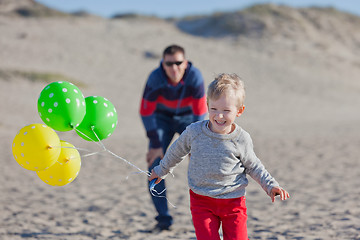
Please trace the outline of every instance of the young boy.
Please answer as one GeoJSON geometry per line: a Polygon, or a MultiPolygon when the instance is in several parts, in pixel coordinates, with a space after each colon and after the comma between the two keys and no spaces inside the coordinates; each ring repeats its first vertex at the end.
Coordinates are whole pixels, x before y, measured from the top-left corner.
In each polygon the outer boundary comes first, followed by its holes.
{"type": "Polygon", "coordinates": [[[209,114],[209,119],[191,124],[170,147],[158,166],[154,168],[148,180],[158,178],[156,183],[160,182],[179,163],[191,152],[188,170],[188,184],[190,188],[190,207],[197,240],[220,240],[219,229],[221,223],[222,225],[224,240],[234,239],[248,239],[246,223],[247,219],[245,200],[245,187],[249,184],[245,174],[248,174],[260,184],[274,202],[276,195],[280,195],[281,201],[290,197],[287,191],[280,187],[276,181],[268,172],[254,153],[252,141],[249,134],[235,123],[235,119],[243,113],[245,108],[244,104],[245,92],[243,82],[236,74],[221,74],[208,86],[207,99],[209,114]]]}

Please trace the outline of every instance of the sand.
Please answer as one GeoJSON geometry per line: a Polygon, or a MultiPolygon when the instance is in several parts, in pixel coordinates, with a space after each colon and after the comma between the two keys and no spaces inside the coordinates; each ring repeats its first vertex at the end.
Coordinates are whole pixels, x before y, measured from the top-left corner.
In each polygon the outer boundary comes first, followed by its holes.
{"type": "MultiPolygon", "coordinates": [[[[158,66],[162,50],[167,45],[177,43],[185,47],[188,59],[201,70],[207,85],[216,73],[234,72],[243,77],[247,89],[246,110],[236,122],[252,135],[256,153],[270,172],[291,195],[289,201],[273,203],[257,183],[251,180],[247,189],[248,229],[250,239],[325,239],[360,239],[360,211],[358,179],[360,172],[360,126],[359,97],[360,93],[358,49],[328,52],[310,43],[280,39],[269,42],[252,39],[216,39],[191,36],[180,31],[171,22],[138,19],[107,20],[94,17],[82,18],[68,18],[32,19],[0,16],[0,71],[8,73],[13,71],[59,73],[82,83],[79,87],[85,96],[99,95],[108,98],[117,109],[119,122],[115,132],[103,142],[106,148],[146,171],[145,155],[148,144],[138,112],[139,104],[146,78],[151,70],[158,66]]],[[[47,83],[39,81],[32,81],[15,74],[5,77],[3,73],[0,77],[1,92],[0,111],[0,239],[8,240],[25,239],[84,239],[196,239],[191,220],[186,173],[187,163],[183,162],[175,171],[175,177],[167,180],[168,198],[177,207],[169,209],[175,220],[172,230],[154,234],[147,231],[154,226],[155,211],[147,191],[146,176],[120,159],[107,154],[98,155],[82,158],[81,170],[76,180],[64,187],[55,187],[47,185],[39,179],[35,173],[24,169],[13,158],[11,144],[17,132],[26,125],[42,122],[37,112],[37,98],[47,83]]],[[[57,132],[60,138],[75,145],[95,152],[102,149],[97,145],[83,140],[73,132],[57,132]]]]}

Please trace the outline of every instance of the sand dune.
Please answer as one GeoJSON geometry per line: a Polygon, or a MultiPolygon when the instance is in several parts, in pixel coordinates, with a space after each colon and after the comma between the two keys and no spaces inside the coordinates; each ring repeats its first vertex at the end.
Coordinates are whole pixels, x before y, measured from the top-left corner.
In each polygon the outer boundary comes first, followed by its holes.
{"type": "MultiPolygon", "coordinates": [[[[245,38],[206,38],[190,35],[179,30],[173,22],[156,19],[131,19],[109,20],[94,17],[74,18],[23,18],[0,15],[0,81],[1,89],[0,114],[1,167],[0,172],[0,240],[30,239],[195,239],[189,208],[188,188],[186,181],[186,161],[175,170],[175,177],[168,180],[167,185],[170,201],[178,207],[171,209],[175,222],[173,230],[154,235],[147,231],[153,227],[155,213],[147,193],[146,176],[119,159],[106,154],[83,158],[81,171],[77,179],[66,187],[53,187],[47,185],[37,178],[36,174],[20,167],[12,157],[11,144],[17,132],[27,124],[42,122],[37,113],[37,98],[47,83],[39,79],[30,81],[25,73],[38,73],[57,74],[75,81],[85,96],[97,95],[107,97],[117,109],[119,122],[114,134],[103,142],[108,149],[131,162],[142,169],[146,169],[145,156],[147,142],[138,112],[139,103],[145,81],[149,72],[158,65],[163,48],[168,44],[177,43],[183,45],[187,51],[187,57],[202,71],[207,84],[220,72],[235,72],[243,77],[247,88],[246,111],[237,122],[253,136],[256,152],[268,169],[292,196],[289,201],[272,203],[260,187],[252,180],[247,193],[249,239],[360,239],[360,212],[358,180],[360,173],[359,159],[360,131],[359,97],[360,93],[358,47],[351,45],[336,48],[337,44],[331,45],[331,51],[318,47],[315,43],[278,38],[270,40],[245,38]]],[[[59,137],[79,147],[95,151],[101,150],[96,144],[84,141],[73,132],[58,132],[59,137]]]]}

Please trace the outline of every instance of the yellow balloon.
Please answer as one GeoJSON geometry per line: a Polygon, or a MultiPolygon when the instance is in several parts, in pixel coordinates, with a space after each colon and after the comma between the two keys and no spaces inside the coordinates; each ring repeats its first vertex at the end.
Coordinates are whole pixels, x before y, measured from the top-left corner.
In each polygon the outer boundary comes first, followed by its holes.
{"type": "Polygon", "coordinates": [[[37,172],[38,177],[43,181],[48,184],[52,186],[63,186],[72,182],[78,175],[80,170],[81,164],[81,160],[80,155],[73,145],[65,141],[60,141],[62,146],[60,155],[58,159],[53,166],[45,170],[37,172]]]}
{"type": "Polygon", "coordinates": [[[54,164],[58,158],[61,150],[59,147],[60,145],[60,140],[58,136],[55,131],[51,128],[44,124],[32,124],[22,128],[19,132],[15,137],[13,141],[12,148],[13,155],[16,161],[24,168],[28,170],[37,171],[43,170],[48,168],[54,164]]]}

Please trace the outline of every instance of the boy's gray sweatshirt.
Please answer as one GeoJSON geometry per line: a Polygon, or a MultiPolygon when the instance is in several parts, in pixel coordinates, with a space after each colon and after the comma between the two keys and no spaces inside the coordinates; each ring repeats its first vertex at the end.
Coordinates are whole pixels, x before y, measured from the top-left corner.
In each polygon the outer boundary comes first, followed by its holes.
{"type": "Polygon", "coordinates": [[[165,178],[167,174],[173,170],[189,153],[191,153],[188,168],[188,184],[191,190],[196,193],[205,196],[224,199],[237,198],[245,195],[245,188],[248,184],[247,174],[257,181],[269,196],[272,188],[279,185],[273,177],[269,173],[255,154],[253,148],[253,144],[250,135],[235,123],[235,130],[229,134],[218,134],[211,131],[208,127],[208,120],[192,123],[169,148],[158,166],[154,168],[155,173],[161,178],[165,178]]]}

